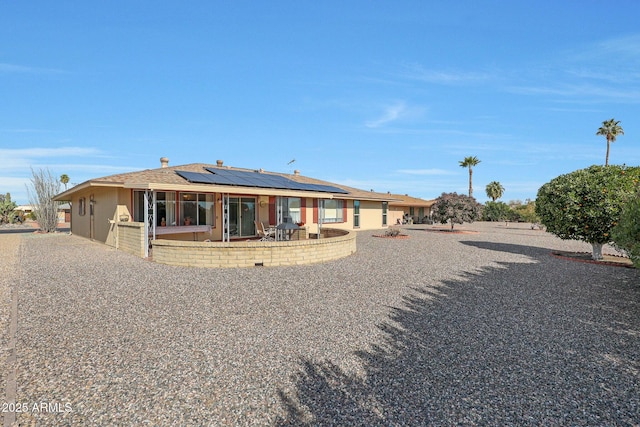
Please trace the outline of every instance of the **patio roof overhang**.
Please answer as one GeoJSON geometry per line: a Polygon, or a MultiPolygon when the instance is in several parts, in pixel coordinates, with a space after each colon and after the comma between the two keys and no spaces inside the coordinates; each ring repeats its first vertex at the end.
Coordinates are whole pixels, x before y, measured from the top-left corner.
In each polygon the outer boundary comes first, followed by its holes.
{"type": "Polygon", "coordinates": [[[431,207],[435,202],[436,201],[431,201],[422,203],[416,202],[391,201],[390,200],[389,206],[413,207],[431,207]]]}
{"type": "Polygon", "coordinates": [[[53,197],[55,201],[70,201],[73,194],[86,189],[96,187],[120,188],[142,190],[217,193],[248,195],[294,197],[324,199],[337,199],[356,200],[397,202],[400,200],[392,196],[379,193],[365,194],[368,192],[363,192],[359,194],[337,194],[326,192],[264,188],[220,185],[204,184],[177,184],[145,182],[125,182],[86,181],[67,190],[53,197]]]}
{"type": "Polygon", "coordinates": [[[143,190],[164,191],[195,192],[210,193],[222,193],[246,195],[271,196],[292,197],[326,199],[347,199],[360,200],[383,201],[396,200],[392,198],[386,198],[347,194],[337,194],[326,192],[320,192],[296,190],[277,189],[253,187],[233,186],[205,184],[191,184],[187,185],[160,183],[132,183],[125,183],[123,188],[143,190]]]}

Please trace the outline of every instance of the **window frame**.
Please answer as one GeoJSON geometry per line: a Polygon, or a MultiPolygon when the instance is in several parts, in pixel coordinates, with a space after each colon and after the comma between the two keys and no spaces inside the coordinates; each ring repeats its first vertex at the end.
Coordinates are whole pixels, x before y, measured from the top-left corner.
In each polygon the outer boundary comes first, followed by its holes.
{"type": "Polygon", "coordinates": [[[322,211],[323,215],[322,222],[323,224],[328,223],[326,224],[344,223],[345,219],[344,214],[345,200],[341,199],[325,199],[323,203],[323,207],[322,211]],[[331,218],[327,218],[327,211],[335,212],[336,216],[331,218]],[[330,204],[335,202],[336,206],[327,208],[327,204],[330,204]]]}
{"type": "Polygon", "coordinates": [[[78,203],[78,215],[81,216],[85,216],[86,214],[86,197],[80,197],[78,203]]]}
{"type": "Polygon", "coordinates": [[[354,207],[353,214],[354,228],[359,228],[360,226],[360,200],[354,200],[354,207]]]}
{"type": "Polygon", "coordinates": [[[382,204],[382,225],[385,226],[387,225],[388,221],[388,203],[387,201],[383,201],[382,204]]]}

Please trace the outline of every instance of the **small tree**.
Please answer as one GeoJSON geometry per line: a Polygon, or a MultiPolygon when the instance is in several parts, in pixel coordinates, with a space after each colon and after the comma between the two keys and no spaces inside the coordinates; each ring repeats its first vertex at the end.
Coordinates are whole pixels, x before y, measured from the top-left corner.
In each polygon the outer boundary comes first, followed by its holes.
{"type": "Polygon", "coordinates": [[[472,222],[481,217],[482,206],[472,197],[455,193],[443,193],[436,200],[432,208],[432,216],[434,220],[444,224],[450,221],[451,227],[452,231],[455,223],[461,224],[465,222],[472,222]]]}
{"type": "Polygon", "coordinates": [[[520,200],[510,201],[509,205],[511,209],[513,218],[515,220],[522,221],[535,224],[541,222],[535,211],[535,201],[529,200],[531,199],[526,199],[524,203],[520,200]]]}
{"type": "Polygon", "coordinates": [[[611,237],[616,247],[626,252],[636,268],[640,268],[640,192],[638,192],[624,204],[618,223],[614,227],[611,232],[611,237]]]}
{"type": "Polygon", "coordinates": [[[512,210],[506,203],[502,202],[489,201],[485,203],[483,211],[483,219],[487,221],[504,221],[512,219],[512,210]]]}
{"type": "Polygon", "coordinates": [[[17,207],[16,203],[12,201],[10,193],[6,193],[6,195],[0,195],[0,224],[14,223],[17,217],[17,213],[15,212],[15,208],[17,207]]]}
{"type": "Polygon", "coordinates": [[[602,259],[602,245],[611,241],[611,230],[619,221],[623,204],[634,192],[640,177],[640,167],[629,168],[611,165],[609,166],[594,166],[557,177],[545,184],[539,189],[535,207],[535,211],[548,231],[563,239],[573,239],[589,242],[592,246],[592,259],[602,259]]]}
{"type": "Polygon", "coordinates": [[[44,170],[40,169],[36,171],[32,169],[32,175],[31,181],[33,189],[27,188],[29,196],[30,203],[33,207],[33,213],[35,214],[36,220],[42,230],[46,232],[51,232],[55,231],[58,221],[58,209],[59,203],[53,200],[54,196],[60,192],[60,182],[51,173],[48,169],[44,170]]]}

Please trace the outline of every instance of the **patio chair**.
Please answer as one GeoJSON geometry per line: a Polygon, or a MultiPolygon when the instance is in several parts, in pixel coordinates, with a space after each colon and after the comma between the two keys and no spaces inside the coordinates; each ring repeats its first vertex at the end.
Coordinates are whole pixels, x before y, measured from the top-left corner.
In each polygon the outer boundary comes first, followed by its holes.
{"type": "Polygon", "coordinates": [[[271,228],[265,228],[263,224],[259,221],[254,221],[256,227],[256,231],[259,237],[260,237],[260,241],[271,241],[275,240],[273,236],[275,234],[275,230],[271,228]]]}

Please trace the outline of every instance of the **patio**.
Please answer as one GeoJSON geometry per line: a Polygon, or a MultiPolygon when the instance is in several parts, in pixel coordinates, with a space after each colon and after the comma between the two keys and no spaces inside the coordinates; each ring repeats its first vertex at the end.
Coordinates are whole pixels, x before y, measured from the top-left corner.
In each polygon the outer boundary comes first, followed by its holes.
{"type": "Polygon", "coordinates": [[[351,231],[325,228],[321,232],[321,238],[290,240],[259,240],[255,239],[226,242],[208,242],[165,240],[160,239],[152,241],[152,260],[163,264],[183,266],[215,268],[231,268],[264,266],[268,267],[311,264],[331,261],[354,254],[356,250],[356,232],[351,231]]]}

